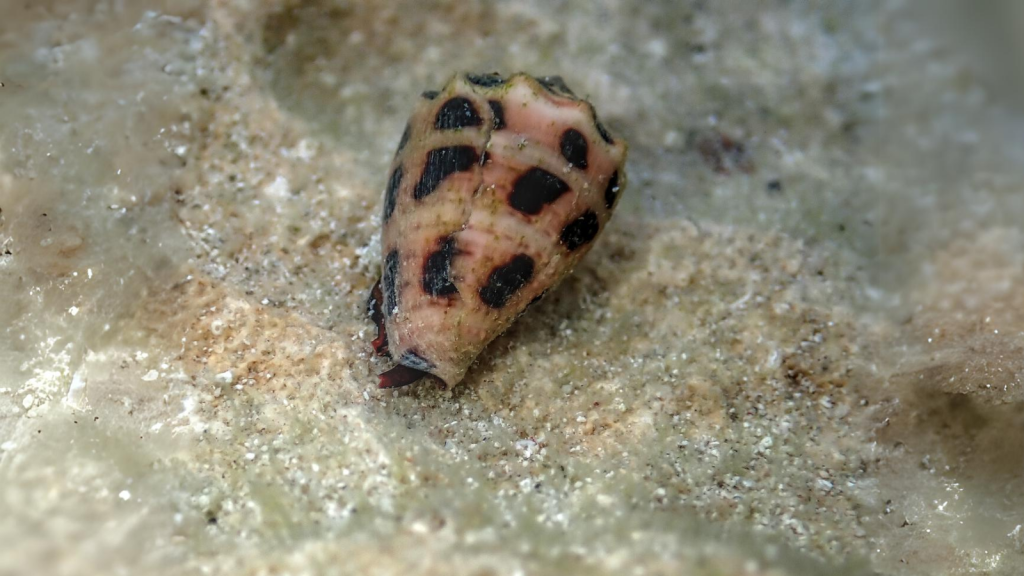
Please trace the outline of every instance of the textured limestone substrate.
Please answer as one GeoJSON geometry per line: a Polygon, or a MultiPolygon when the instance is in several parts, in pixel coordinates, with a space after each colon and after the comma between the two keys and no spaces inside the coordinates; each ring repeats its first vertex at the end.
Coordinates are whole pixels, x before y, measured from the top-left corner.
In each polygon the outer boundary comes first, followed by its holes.
{"type": "Polygon", "coordinates": [[[0,40],[0,503],[0,572],[72,574],[147,573],[475,573],[851,574],[1018,573],[1022,567],[1021,425],[1022,275],[1020,115],[907,16],[839,3],[547,2],[81,2],[5,5],[0,40]],[[364,298],[378,271],[377,217],[386,168],[412,99],[459,68],[564,74],[631,143],[631,186],[609,230],[572,278],[495,343],[456,389],[376,392],[364,298]]]}

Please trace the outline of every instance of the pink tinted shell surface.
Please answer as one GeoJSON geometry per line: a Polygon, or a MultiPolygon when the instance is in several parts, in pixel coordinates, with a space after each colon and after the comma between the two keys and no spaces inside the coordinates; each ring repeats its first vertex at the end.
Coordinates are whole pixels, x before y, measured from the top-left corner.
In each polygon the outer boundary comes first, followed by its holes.
{"type": "Polygon", "coordinates": [[[591,104],[575,96],[559,77],[536,78],[522,73],[505,78],[495,75],[457,74],[438,92],[424,93],[412,114],[390,170],[384,197],[382,243],[383,275],[370,301],[380,332],[374,346],[378,353],[391,355],[399,365],[381,375],[380,387],[404,386],[430,373],[451,386],[459,382],[484,347],[501,333],[536,299],[566,276],[590,248],[608,222],[625,181],[626,144],[601,125],[591,104]]]}

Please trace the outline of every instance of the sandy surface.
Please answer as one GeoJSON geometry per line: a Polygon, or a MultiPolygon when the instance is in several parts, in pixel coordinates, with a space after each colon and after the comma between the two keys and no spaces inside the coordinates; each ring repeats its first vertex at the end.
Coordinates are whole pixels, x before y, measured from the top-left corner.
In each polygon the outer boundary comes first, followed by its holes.
{"type": "Polygon", "coordinates": [[[0,0],[0,470],[0,574],[693,574],[698,575],[1021,574],[1024,568],[1024,156],[1024,116],[1011,87],[909,6],[839,2],[430,2],[74,0],[30,3],[0,0]],[[415,97],[459,69],[562,74],[630,144],[630,184],[610,225],[574,275],[486,350],[460,386],[379,392],[364,297],[379,273],[379,213],[388,164],[415,97]]]}

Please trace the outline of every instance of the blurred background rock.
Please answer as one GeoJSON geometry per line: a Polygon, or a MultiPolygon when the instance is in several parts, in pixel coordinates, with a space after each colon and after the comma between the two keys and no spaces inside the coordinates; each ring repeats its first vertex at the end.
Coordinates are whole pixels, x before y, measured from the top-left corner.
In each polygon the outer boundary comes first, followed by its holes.
{"type": "Polygon", "coordinates": [[[1024,341],[1024,140],[1019,3],[796,1],[495,1],[0,0],[0,569],[2,574],[454,574],[1020,574],[1024,568],[1024,412],[1021,408],[1024,341]],[[628,188],[608,231],[572,277],[490,347],[460,386],[378,393],[364,301],[379,272],[378,218],[386,171],[412,101],[459,69],[561,73],[631,145],[628,188]]]}

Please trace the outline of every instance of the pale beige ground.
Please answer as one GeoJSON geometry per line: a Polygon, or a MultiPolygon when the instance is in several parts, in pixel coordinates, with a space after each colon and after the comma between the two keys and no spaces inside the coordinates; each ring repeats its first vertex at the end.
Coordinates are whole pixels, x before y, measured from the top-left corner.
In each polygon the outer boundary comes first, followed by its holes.
{"type": "Polygon", "coordinates": [[[30,3],[0,0],[0,512],[0,574],[695,574],[700,575],[1021,574],[1024,568],[1024,163],[1024,117],[1010,83],[911,8],[852,2],[441,2],[67,0],[30,3]],[[485,352],[462,384],[450,391],[425,387],[378,393],[364,298],[379,270],[378,215],[387,166],[413,100],[457,69],[562,73],[631,144],[629,188],[611,225],[574,275],[485,352]]]}

